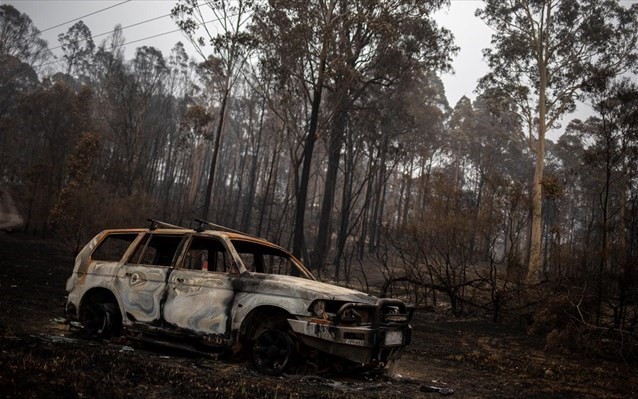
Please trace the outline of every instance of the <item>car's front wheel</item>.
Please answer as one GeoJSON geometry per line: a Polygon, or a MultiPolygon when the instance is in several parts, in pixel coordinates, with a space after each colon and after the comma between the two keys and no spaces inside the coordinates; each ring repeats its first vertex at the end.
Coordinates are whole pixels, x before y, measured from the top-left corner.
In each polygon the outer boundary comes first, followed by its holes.
{"type": "Polygon", "coordinates": [[[271,375],[280,375],[292,365],[296,356],[296,346],[291,332],[284,329],[273,328],[265,330],[255,339],[252,350],[254,364],[260,373],[271,375]]]}

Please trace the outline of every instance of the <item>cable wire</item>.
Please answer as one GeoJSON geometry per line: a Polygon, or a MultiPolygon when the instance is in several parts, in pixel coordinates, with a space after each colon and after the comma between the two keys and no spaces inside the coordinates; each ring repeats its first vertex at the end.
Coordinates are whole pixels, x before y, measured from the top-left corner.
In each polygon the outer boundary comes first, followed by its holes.
{"type": "MultiPolygon", "coordinates": [[[[178,29],[172,30],[142,38],[130,41],[114,46],[113,48],[123,47],[127,45],[140,42],[158,37],[163,36],[181,31],[179,27],[178,29]]],[[[39,68],[61,62],[61,60],[56,59],[56,60],[48,62],[33,66],[33,69],[39,68]]],[[[199,26],[219,20],[220,19],[213,19],[197,24],[199,26]]]]}
{"type": "Polygon", "coordinates": [[[123,4],[130,2],[132,0],[126,0],[121,2],[114,5],[112,5],[103,9],[92,12],[83,16],[78,17],[74,19],[70,20],[40,31],[40,33],[42,33],[59,27],[67,24],[71,22],[74,22],[83,18],[97,14],[112,8],[114,8],[123,4]]]}
{"type": "MultiPolygon", "coordinates": [[[[124,31],[126,29],[137,26],[167,17],[168,16],[172,15],[172,13],[168,13],[163,15],[139,22],[120,28],[121,31],[124,31]]],[[[115,32],[115,30],[110,30],[112,31],[105,32],[95,35],[90,36],[92,39],[104,36],[115,32]]],[[[62,44],[57,46],[49,49],[50,51],[58,49],[62,47],[62,44]]],[[[204,2],[195,5],[198,7],[206,3],[204,2]]],[[[68,22],[74,21],[84,17],[80,17],[68,22]]],[[[110,7],[113,7],[125,3],[124,2],[110,7]]],[[[53,29],[53,27],[46,29],[48,30],[53,29]]],[[[87,40],[82,40],[83,42],[87,40]]],[[[60,26],[65,24],[61,24],[60,26]]],[[[126,1],[132,1],[128,0],[126,1]]]]}
{"type": "MultiPolygon", "coordinates": [[[[181,31],[179,27],[178,29],[173,30],[126,42],[115,46],[112,48],[119,48],[131,44],[136,43],[171,34],[181,31]]],[[[121,30],[136,26],[166,17],[171,14],[167,14],[126,26],[121,30]]],[[[63,62],[54,55],[55,60],[32,66],[33,70],[58,63],[63,62]]],[[[132,0],[127,0],[120,3],[86,15],[92,15],[105,10],[131,1],[132,0]]],[[[220,21],[221,17],[195,24],[201,26],[213,22],[220,21]]],[[[47,29],[48,30],[52,29],[73,21],[83,18],[82,16],[73,20],[55,26],[47,29]]],[[[107,32],[91,37],[98,37],[113,33],[115,30],[107,32]]],[[[61,48],[61,45],[48,50],[52,50],[61,48]]],[[[227,17],[233,17],[239,14],[235,14],[234,15],[230,15],[227,17]]],[[[198,7],[205,3],[201,3],[197,4],[198,7]]]]}
{"type": "MultiPolygon", "coordinates": [[[[143,21],[129,25],[120,28],[121,31],[124,31],[126,29],[137,26],[157,20],[164,18],[171,15],[170,13],[164,15],[156,17],[143,21]]],[[[111,30],[111,31],[106,32],[95,35],[92,35],[91,38],[93,39],[107,35],[115,32],[115,30],[111,30]]],[[[57,46],[49,49],[50,51],[58,49],[62,47],[62,44],[57,46]]],[[[87,40],[81,40],[78,42],[84,42],[87,40]]]]}

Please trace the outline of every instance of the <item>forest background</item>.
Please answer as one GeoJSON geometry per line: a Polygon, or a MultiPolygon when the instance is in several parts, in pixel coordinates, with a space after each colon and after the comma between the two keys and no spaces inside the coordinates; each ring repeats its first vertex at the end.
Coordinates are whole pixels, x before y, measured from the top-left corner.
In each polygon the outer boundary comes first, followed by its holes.
{"type": "Polygon", "coordinates": [[[524,319],[534,331],[547,334],[549,343],[635,359],[638,318],[638,89],[634,81],[637,68],[638,6],[618,1],[483,1],[476,14],[493,30],[492,47],[483,51],[491,71],[480,80],[475,101],[463,96],[452,108],[439,75],[450,70],[451,57],[458,51],[451,31],[438,26],[432,15],[449,4],[445,1],[373,0],[333,0],[209,1],[179,0],[171,12],[174,22],[191,40],[200,55],[192,58],[178,42],[167,56],[152,46],[138,46],[132,59],[125,59],[122,26],[96,43],[89,27],[79,20],[58,38],[64,56],[53,61],[50,48],[28,16],[9,4],[0,7],[0,185],[11,192],[24,219],[24,232],[62,240],[75,251],[102,228],[141,226],[149,216],[186,227],[197,217],[270,239],[293,250],[320,278],[383,294],[400,295],[420,307],[448,306],[455,315],[478,311],[493,319],[524,319]],[[592,106],[593,116],[560,125],[579,100],[592,106]],[[549,130],[562,132],[556,142],[546,139],[549,130]],[[375,287],[373,276],[382,276],[382,287],[375,287]]]}

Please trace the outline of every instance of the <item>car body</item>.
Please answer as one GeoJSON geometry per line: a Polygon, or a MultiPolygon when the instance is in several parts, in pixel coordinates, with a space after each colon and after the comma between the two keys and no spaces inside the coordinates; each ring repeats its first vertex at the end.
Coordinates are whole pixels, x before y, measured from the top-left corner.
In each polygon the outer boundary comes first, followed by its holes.
{"type": "Polygon", "coordinates": [[[397,299],[382,299],[347,288],[317,281],[301,263],[286,250],[265,240],[236,232],[220,230],[175,228],[154,224],[150,228],[105,230],[93,238],[77,255],[73,272],[67,283],[66,313],[72,319],[78,319],[89,335],[108,336],[125,332],[135,336],[227,348],[235,352],[251,352],[257,368],[264,373],[279,374],[300,358],[317,363],[317,359],[336,359],[349,366],[375,367],[389,366],[400,358],[401,350],[410,342],[412,309],[397,299]]]}

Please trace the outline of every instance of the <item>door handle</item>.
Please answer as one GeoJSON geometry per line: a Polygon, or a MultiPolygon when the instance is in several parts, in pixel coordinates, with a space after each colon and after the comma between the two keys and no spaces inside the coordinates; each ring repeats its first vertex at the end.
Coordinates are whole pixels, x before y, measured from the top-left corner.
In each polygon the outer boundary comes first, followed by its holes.
{"type": "Polygon", "coordinates": [[[184,282],[184,278],[176,278],[176,281],[180,283],[183,283],[184,282]]]}
{"type": "Polygon", "coordinates": [[[126,275],[125,276],[129,278],[129,283],[131,286],[135,286],[140,285],[145,283],[145,276],[142,274],[137,272],[133,273],[128,272],[124,274],[126,275]]]}

